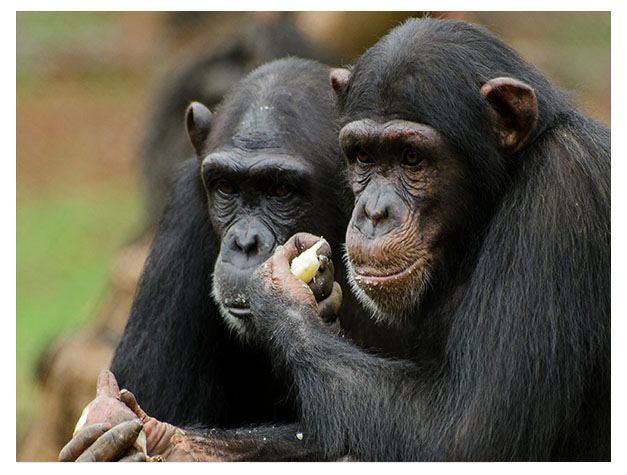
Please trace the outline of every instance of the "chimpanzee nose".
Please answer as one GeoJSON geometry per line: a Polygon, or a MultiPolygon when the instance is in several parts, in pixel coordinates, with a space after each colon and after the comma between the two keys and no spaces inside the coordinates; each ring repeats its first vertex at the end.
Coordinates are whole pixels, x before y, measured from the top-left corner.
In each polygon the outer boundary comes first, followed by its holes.
{"type": "Polygon", "coordinates": [[[387,202],[378,199],[375,203],[369,202],[364,205],[364,213],[367,218],[371,221],[373,227],[376,227],[379,223],[383,223],[389,216],[389,206],[387,202]]]}
{"type": "Polygon", "coordinates": [[[276,239],[274,235],[267,225],[260,219],[254,216],[248,216],[236,221],[226,232],[223,238],[220,254],[222,261],[242,270],[248,270],[266,260],[272,252],[276,244],[276,239]]]}
{"type": "Polygon", "coordinates": [[[385,223],[390,217],[394,204],[393,196],[385,186],[377,186],[375,185],[369,192],[363,203],[363,212],[369,223],[372,228],[375,228],[385,223]]]}
{"type": "Polygon", "coordinates": [[[242,233],[237,234],[234,239],[236,245],[244,254],[248,255],[253,254],[258,252],[259,248],[259,234],[251,230],[247,230],[242,233]]]}
{"type": "Polygon", "coordinates": [[[366,189],[359,198],[355,208],[352,221],[354,226],[360,231],[365,238],[370,239],[375,239],[384,235],[396,229],[403,224],[408,211],[406,206],[390,186],[384,185],[374,184],[366,189]]]}

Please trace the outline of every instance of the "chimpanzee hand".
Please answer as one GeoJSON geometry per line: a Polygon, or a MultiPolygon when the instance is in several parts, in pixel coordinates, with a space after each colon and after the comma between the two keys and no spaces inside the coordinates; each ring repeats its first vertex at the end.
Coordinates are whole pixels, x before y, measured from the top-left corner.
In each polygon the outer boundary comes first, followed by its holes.
{"type": "Polygon", "coordinates": [[[103,370],[98,377],[96,398],[87,405],[83,411],[74,431],[73,438],[61,451],[59,455],[59,461],[105,461],[123,459],[142,461],[146,459],[145,452],[145,444],[141,421],[119,398],[119,390],[116,379],[109,370],[103,370]],[[139,438],[141,432],[143,437],[139,438]]]}
{"type": "Polygon", "coordinates": [[[126,390],[119,391],[114,375],[109,370],[103,370],[99,376],[97,386],[97,397],[85,408],[75,430],[73,438],[59,453],[59,461],[132,461],[161,460],[165,458],[178,461],[191,460],[184,448],[184,431],[169,424],[160,422],[149,416],[140,408],[132,394],[126,390]]]}
{"type": "MultiPolygon", "coordinates": [[[[307,233],[298,233],[290,238],[283,246],[277,247],[273,256],[257,269],[250,280],[249,287],[251,306],[255,326],[260,331],[273,326],[274,321],[286,318],[286,310],[290,309],[297,310],[292,315],[300,315],[299,309],[308,308],[327,322],[334,320],[340,308],[342,299],[342,292],[338,283],[333,281],[334,268],[331,259],[331,248],[325,241],[316,254],[321,257],[321,266],[317,274],[309,285],[297,278],[290,270],[290,264],[294,258],[317,243],[321,238],[307,233]]],[[[307,318],[303,313],[302,317],[307,318]]]]}

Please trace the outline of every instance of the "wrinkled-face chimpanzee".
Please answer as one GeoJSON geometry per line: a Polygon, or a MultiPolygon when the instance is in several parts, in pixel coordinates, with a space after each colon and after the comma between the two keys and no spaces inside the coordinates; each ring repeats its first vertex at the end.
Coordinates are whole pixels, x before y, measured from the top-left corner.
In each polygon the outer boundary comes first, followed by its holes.
{"type": "Polygon", "coordinates": [[[223,103],[220,110],[221,119],[212,128],[210,111],[199,103],[193,103],[188,109],[186,117],[187,129],[200,161],[202,180],[207,193],[208,209],[213,229],[221,239],[212,279],[212,295],[224,319],[238,334],[246,336],[250,312],[250,304],[246,289],[251,273],[272,254],[275,248],[299,230],[314,229],[337,245],[342,239],[345,228],[348,205],[337,177],[340,169],[339,155],[332,138],[337,126],[331,94],[320,80],[326,67],[303,61],[290,60],[261,67],[247,78],[223,103]],[[304,75],[316,76],[316,82],[304,75]]]}
{"type": "Polygon", "coordinates": [[[316,237],[301,235],[289,242],[251,278],[250,289],[256,335],[294,379],[304,428],[330,454],[346,454],[359,460],[610,460],[610,129],[577,112],[566,96],[502,42],[484,30],[465,23],[414,19],[395,29],[364,54],[350,70],[335,70],[330,77],[341,107],[342,125],[339,141],[345,155],[355,206],[346,236],[346,257],[353,289],[372,311],[372,318],[412,335],[402,358],[389,359],[375,355],[330,332],[320,322],[313,299],[289,273],[289,260],[316,237]]]}
{"type": "MultiPolygon", "coordinates": [[[[130,389],[146,412],[162,421],[182,426],[211,427],[212,453],[203,452],[205,459],[308,459],[315,452],[297,434],[295,406],[288,392],[290,382],[284,375],[273,373],[268,356],[247,340],[251,314],[246,285],[253,271],[272,254],[276,246],[298,231],[321,233],[333,248],[342,241],[350,213],[350,192],[339,178],[344,165],[337,141],[338,121],[335,97],[328,79],[331,69],[316,62],[286,58],[256,69],[227,95],[214,117],[201,103],[191,103],[186,115],[187,130],[198,158],[185,162],[158,231],[139,286],[128,323],[111,365],[120,387],[130,389]],[[243,425],[253,425],[257,428],[238,432],[243,425]],[[262,423],[277,424],[266,428],[262,423]]],[[[341,296],[333,290],[333,265],[327,266],[312,285],[320,301],[317,309],[330,316],[341,296]]],[[[81,431],[60,458],[70,461],[87,447],[85,437],[101,434],[81,431]]],[[[117,396],[115,380],[109,372],[99,379],[99,394],[117,396]]],[[[106,452],[95,448],[84,456],[100,460],[119,459],[123,454],[110,446],[106,452]]],[[[137,438],[132,426],[107,432],[100,440],[137,438]]],[[[147,429],[149,449],[153,439],[162,437],[147,429]]],[[[170,461],[178,457],[168,453],[170,461]]]]}

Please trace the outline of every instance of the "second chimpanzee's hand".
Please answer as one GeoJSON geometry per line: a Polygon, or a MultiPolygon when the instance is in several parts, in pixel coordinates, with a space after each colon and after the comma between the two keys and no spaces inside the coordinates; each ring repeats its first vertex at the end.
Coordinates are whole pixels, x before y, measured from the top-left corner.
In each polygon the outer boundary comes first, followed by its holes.
{"type": "Polygon", "coordinates": [[[306,319],[305,313],[317,315],[323,320],[328,322],[334,320],[341,305],[342,295],[341,289],[338,283],[333,281],[334,268],[331,259],[331,248],[325,241],[316,254],[321,257],[321,267],[315,277],[308,285],[291,273],[290,266],[292,260],[306,250],[310,248],[321,239],[316,236],[305,233],[298,233],[292,237],[282,246],[278,247],[272,257],[259,267],[252,276],[249,286],[249,290],[251,297],[251,308],[255,325],[262,331],[269,326],[273,327],[276,322],[287,317],[288,310],[295,310],[292,315],[298,315],[306,319]],[[299,310],[308,309],[302,316],[299,310]]]}
{"type": "Polygon", "coordinates": [[[146,459],[145,452],[145,443],[137,440],[142,430],[142,423],[138,417],[125,403],[120,400],[118,384],[114,376],[109,370],[103,370],[98,377],[96,398],[87,405],[75,429],[72,440],[62,449],[59,455],[59,461],[113,461],[122,459],[142,461],[146,459]]]}
{"type": "MultiPolygon", "coordinates": [[[[185,431],[170,424],[162,422],[146,414],[139,406],[133,394],[126,390],[119,391],[114,375],[109,370],[103,370],[99,376],[97,385],[98,389],[97,396],[84,410],[71,441],[59,453],[59,461],[159,461],[163,460],[174,461],[192,461],[198,459],[189,448],[185,431]]],[[[204,460],[211,460],[207,456],[204,460]]]]}

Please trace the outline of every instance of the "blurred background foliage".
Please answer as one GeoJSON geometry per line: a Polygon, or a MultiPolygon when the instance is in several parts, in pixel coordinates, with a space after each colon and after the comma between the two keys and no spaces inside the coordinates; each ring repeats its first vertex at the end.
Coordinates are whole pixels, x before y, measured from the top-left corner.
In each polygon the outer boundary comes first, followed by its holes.
{"type": "MultiPolygon", "coordinates": [[[[55,339],[90,323],[105,295],[115,252],[142,232],[147,219],[138,154],[153,109],[156,86],[168,80],[164,77],[181,58],[227,35],[252,14],[243,12],[198,13],[146,12],[17,12],[17,277],[17,439],[38,411],[33,386],[39,358],[55,339]]],[[[444,15],[480,23],[502,38],[559,85],[577,93],[576,100],[587,113],[610,124],[610,14],[606,12],[448,12],[444,15]]],[[[290,17],[305,37],[328,50],[345,66],[405,17],[420,15],[412,12],[293,12],[290,17]]]]}

